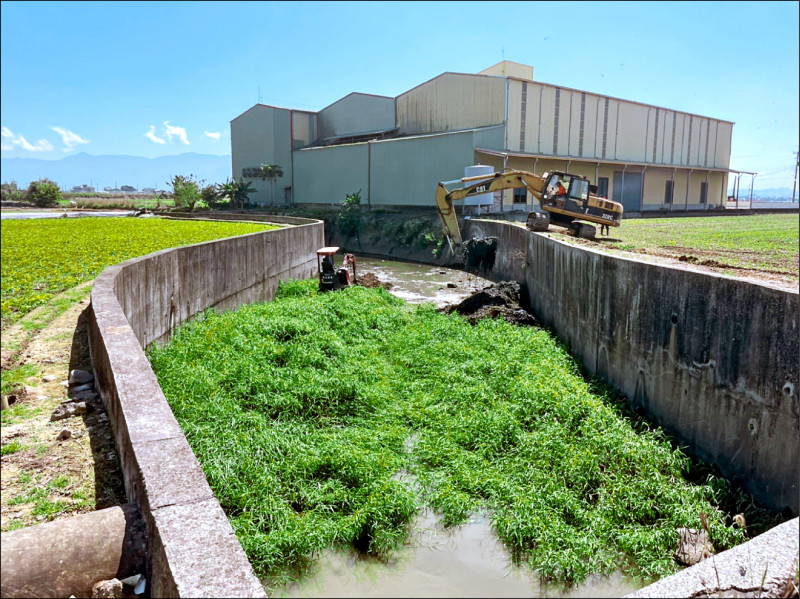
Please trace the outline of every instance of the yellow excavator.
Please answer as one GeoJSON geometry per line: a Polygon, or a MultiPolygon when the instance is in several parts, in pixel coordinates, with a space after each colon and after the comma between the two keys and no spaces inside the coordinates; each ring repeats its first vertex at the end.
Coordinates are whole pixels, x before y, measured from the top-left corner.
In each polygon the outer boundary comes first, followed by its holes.
{"type": "Polygon", "coordinates": [[[507,169],[494,174],[473,176],[450,182],[439,182],[436,193],[437,210],[453,254],[462,248],[463,242],[456,215],[454,202],[470,197],[506,189],[525,188],[537,199],[543,212],[530,212],[525,226],[534,231],[546,231],[551,223],[569,227],[574,236],[593,239],[597,231],[590,223],[616,227],[620,225],[623,213],[623,204],[595,195],[596,189],[586,177],[561,171],[545,172],[542,176],[525,171],[507,169]],[[447,186],[459,184],[463,186],[448,191],[447,186]]]}

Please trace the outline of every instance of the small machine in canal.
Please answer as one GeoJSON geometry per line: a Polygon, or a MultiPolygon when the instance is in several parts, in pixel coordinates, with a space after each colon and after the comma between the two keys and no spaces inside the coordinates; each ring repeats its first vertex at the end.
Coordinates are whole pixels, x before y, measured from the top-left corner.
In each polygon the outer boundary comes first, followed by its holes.
{"type": "Polygon", "coordinates": [[[341,266],[337,267],[335,263],[335,256],[340,248],[335,246],[319,248],[316,253],[317,255],[319,279],[319,291],[323,292],[335,290],[357,284],[356,273],[356,260],[353,254],[345,254],[341,266]]]}

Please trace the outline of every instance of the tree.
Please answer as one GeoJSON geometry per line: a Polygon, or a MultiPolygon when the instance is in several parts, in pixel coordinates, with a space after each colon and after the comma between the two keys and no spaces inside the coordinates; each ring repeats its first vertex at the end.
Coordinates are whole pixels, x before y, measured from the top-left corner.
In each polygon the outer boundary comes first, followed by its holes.
{"type": "Polygon", "coordinates": [[[283,176],[283,171],[281,166],[274,164],[262,164],[258,169],[257,178],[269,181],[270,185],[271,193],[270,206],[274,206],[274,180],[283,176]]]}
{"type": "Polygon", "coordinates": [[[172,180],[166,183],[172,186],[175,206],[181,208],[187,208],[190,212],[201,199],[200,187],[205,181],[194,181],[194,175],[190,174],[187,178],[181,175],[175,175],[172,180]]]}
{"type": "Polygon", "coordinates": [[[25,195],[27,200],[39,207],[53,207],[58,205],[58,201],[62,199],[62,194],[57,184],[53,181],[45,178],[30,183],[25,195]]]}
{"type": "Polygon", "coordinates": [[[22,201],[23,197],[23,192],[19,189],[15,180],[10,181],[12,182],[3,182],[0,187],[2,199],[3,201],[18,202],[22,201]]]}
{"type": "Polygon", "coordinates": [[[230,199],[231,205],[235,208],[244,208],[249,202],[249,196],[254,190],[250,181],[232,179],[227,181],[223,184],[219,184],[219,190],[221,195],[230,199]]]}
{"type": "Polygon", "coordinates": [[[346,196],[336,220],[337,227],[343,236],[355,236],[360,250],[363,249],[360,240],[360,231],[362,224],[361,199],[361,189],[357,192],[346,196]]]}

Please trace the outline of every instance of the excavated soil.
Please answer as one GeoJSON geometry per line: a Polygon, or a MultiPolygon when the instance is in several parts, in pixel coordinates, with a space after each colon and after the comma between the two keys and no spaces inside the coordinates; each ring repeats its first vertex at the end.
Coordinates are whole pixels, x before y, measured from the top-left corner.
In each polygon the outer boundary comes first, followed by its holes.
{"type": "Polygon", "coordinates": [[[387,290],[391,290],[393,287],[393,283],[386,281],[381,281],[375,273],[367,272],[366,273],[357,275],[357,284],[364,287],[371,288],[383,287],[387,290]]]}
{"type": "Polygon", "coordinates": [[[520,307],[521,296],[519,283],[512,281],[504,281],[487,287],[472,294],[458,304],[442,309],[443,313],[451,313],[455,312],[463,316],[472,324],[483,318],[501,318],[513,324],[520,326],[537,326],[538,322],[535,317],[520,307]]]}

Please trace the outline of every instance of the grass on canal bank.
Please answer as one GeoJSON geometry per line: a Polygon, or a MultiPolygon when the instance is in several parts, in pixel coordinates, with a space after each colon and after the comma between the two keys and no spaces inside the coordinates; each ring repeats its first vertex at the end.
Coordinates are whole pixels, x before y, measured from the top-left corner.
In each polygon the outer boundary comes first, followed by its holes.
{"type": "Polygon", "coordinates": [[[289,576],[329,547],[349,547],[384,556],[406,539],[409,524],[420,507],[434,507],[449,526],[464,523],[472,513],[487,513],[498,536],[516,555],[550,581],[577,582],[592,574],[620,570],[649,581],[676,571],[673,556],[679,527],[701,528],[701,512],[707,515],[713,545],[718,552],[746,540],[746,533],[732,525],[733,514],[745,510],[751,536],[777,522],[724,480],[673,447],[663,433],[629,414],[624,400],[601,385],[585,381],[567,351],[544,330],[514,326],[499,320],[483,320],[473,327],[459,316],[439,314],[430,305],[414,307],[380,289],[352,288],[318,296],[315,280],[282,284],[274,301],[220,314],[210,311],[180,329],[165,348],[151,350],[150,357],[161,386],[258,576],[289,576]]]}

